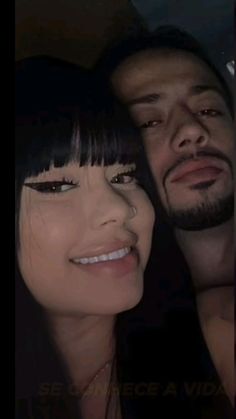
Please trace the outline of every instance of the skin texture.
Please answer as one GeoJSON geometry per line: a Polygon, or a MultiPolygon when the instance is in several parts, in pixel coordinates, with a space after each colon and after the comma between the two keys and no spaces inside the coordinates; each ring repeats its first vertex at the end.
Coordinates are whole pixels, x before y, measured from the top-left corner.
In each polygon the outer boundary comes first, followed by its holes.
{"type": "MultiPolygon", "coordinates": [[[[115,70],[111,78],[111,83],[116,94],[129,108],[134,120],[141,130],[147,154],[162,205],[169,215],[181,211],[195,212],[200,208],[214,207],[234,194],[233,177],[235,159],[234,132],[233,119],[226,104],[220,83],[209,67],[197,57],[188,52],[164,49],[159,51],[152,49],[137,53],[123,61],[115,70]]],[[[210,227],[198,228],[198,231],[187,231],[176,224],[174,229],[177,241],[188,264],[196,291],[197,307],[203,333],[214,363],[228,395],[233,405],[235,392],[234,343],[234,259],[233,216],[210,227]]]]}
{"type": "Polygon", "coordinates": [[[211,73],[206,65],[189,53],[177,52],[159,52],[147,51],[136,55],[126,60],[115,72],[112,79],[115,90],[121,99],[130,106],[130,110],[137,124],[141,128],[150,164],[162,203],[165,208],[175,210],[192,209],[204,203],[211,203],[232,193],[233,189],[232,172],[227,160],[233,161],[233,151],[234,141],[233,122],[221,93],[221,88],[215,76],[211,73]],[[201,151],[209,152],[209,166],[218,166],[222,171],[218,174],[212,169],[208,169],[208,175],[200,177],[200,174],[180,180],[175,180],[189,162],[185,160],[201,151]],[[215,180],[212,186],[207,189],[195,189],[194,185],[201,180],[215,180]],[[214,89],[205,90],[195,87],[200,86],[210,86],[214,89]],[[221,153],[226,160],[215,157],[213,153],[221,153]]]}
{"type": "MultiPolygon", "coordinates": [[[[52,336],[64,363],[71,381],[73,394],[80,395],[107,361],[114,357],[114,326],[116,314],[134,307],[141,299],[143,292],[143,273],[149,256],[154,220],[154,210],[146,193],[139,185],[134,174],[135,165],[89,166],[79,167],[78,163],[73,162],[62,168],[51,168],[35,177],[26,179],[22,192],[20,212],[20,238],[19,263],[23,279],[34,297],[44,308],[52,336]],[[129,255],[118,261],[100,262],[90,265],[74,264],[75,258],[86,258],[108,253],[128,246],[134,249],[129,255]]],[[[111,364],[96,378],[96,384],[105,390],[98,395],[88,388],[89,395],[80,400],[80,408],[85,419],[103,419],[107,406],[107,395],[111,373],[111,364]]],[[[109,418],[113,415],[120,402],[115,398],[109,406],[109,418]]],[[[38,390],[44,395],[45,388],[38,390]]]]}
{"type": "Polygon", "coordinates": [[[113,166],[103,167],[93,166],[80,167],[75,163],[62,168],[53,168],[35,178],[26,179],[26,183],[61,181],[65,178],[69,184],[63,184],[64,190],[56,193],[43,193],[26,186],[23,187],[20,216],[20,246],[19,261],[23,277],[32,294],[48,312],[63,315],[114,314],[132,307],[139,302],[143,291],[143,274],[149,255],[154,217],[153,209],[145,192],[137,183],[130,171],[134,168],[132,165],[124,166],[118,164],[113,166]],[[108,253],[129,246],[135,247],[137,255],[127,256],[127,261],[105,262],[92,265],[82,265],[71,262],[76,258],[84,258],[108,253]],[[136,207],[136,213],[133,212],[132,206],[136,207]]]}

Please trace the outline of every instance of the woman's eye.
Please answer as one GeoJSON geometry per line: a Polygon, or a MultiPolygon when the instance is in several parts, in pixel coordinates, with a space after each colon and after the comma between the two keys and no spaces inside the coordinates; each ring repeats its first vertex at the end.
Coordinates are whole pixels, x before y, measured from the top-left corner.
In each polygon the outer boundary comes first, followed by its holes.
{"type": "Polygon", "coordinates": [[[156,127],[156,126],[161,124],[162,121],[160,120],[150,120],[144,123],[139,126],[142,129],[144,129],[156,127]]]}
{"type": "Polygon", "coordinates": [[[111,183],[114,184],[125,184],[138,183],[137,178],[137,171],[135,170],[131,170],[133,171],[123,172],[118,174],[111,179],[111,183]]]}
{"type": "Polygon", "coordinates": [[[60,181],[55,181],[37,182],[27,183],[27,181],[24,185],[30,188],[42,193],[60,193],[65,192],[77,186],[77,184],[72,181],[69,181],[64,180],[60,181]]]}
{"type": "Polygon", "coordinates": [[[212,109],[210,108],[208,109],[203,109],[198,112],[199,115],[202,116],[212,117],[219,116],[223,115],[222,111],[216,109],[212,109]]]}

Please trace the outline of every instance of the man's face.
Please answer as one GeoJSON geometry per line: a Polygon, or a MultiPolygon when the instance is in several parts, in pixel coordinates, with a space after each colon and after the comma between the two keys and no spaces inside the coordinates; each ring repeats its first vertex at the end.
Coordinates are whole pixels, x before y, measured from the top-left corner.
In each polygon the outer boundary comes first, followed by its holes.
{"type": "Polygon", "coordinates": [[[148,50],[136,54],[125,60],[113,73],[112,82],[115,92],[123,102],[129,106],[131,114],[142,132],[149,161],[162,204],[173,223],[177,227],[189,230],[195,230],[210,227],[221,223],[232,216],[233,206],[233,171],[232,167],[234,148],[233,123],[229,110],[226,105],[222,88],[217,78],[207,65],[192,54],[187,52],[170,50],[148,50]]]}

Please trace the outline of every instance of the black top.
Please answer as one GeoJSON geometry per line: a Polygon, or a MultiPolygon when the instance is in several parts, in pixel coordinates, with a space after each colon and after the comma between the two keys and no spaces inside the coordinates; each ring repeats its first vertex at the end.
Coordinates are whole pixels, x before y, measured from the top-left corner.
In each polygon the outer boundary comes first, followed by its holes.
{"type": "Polygon", "coordinates": [[[127,384],[123,386],[126,402],[127,415],[123,415],[125,419],[171,419],[175,418],[188,419],[233,419],[233,410],[221,384],[213,364],[202,334],[196,312],[192,309],[184,309],[170,312],[161,327],[141,330],[130,335],[127,343],[129,348],[129,358],[124,366],[125,376],[124,380],[127,384]]]}
{"type": "MultiPolygon", "coordinates": [[[[164,323],[158,328],[147,328],[134,331],[126,337],[127,352],[122,361],[122,383],[120,387],[120,392],[122,403],[123,419],[171,419],[175,418],[188,419],[233,419],[233,411],[221,385],[202,335],[197,316],[194,310],[185,309],[171,312],[167,315],[164,323]]],[[[76,397],[65,395],[59,384],[55,383],[49,396],[46,391],[42,397],[24,397],[17,401],[16,418],[21,419],[35,418],[40,419],[78,419],[79,415],[76,397]]]]}

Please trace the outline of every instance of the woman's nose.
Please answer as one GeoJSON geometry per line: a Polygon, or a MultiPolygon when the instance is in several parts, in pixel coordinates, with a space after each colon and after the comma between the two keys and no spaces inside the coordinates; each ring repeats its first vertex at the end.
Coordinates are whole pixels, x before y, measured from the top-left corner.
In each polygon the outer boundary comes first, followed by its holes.
{"type": "Polygon", "coordinates": [[[136,208],[129,202],[128,198],[119,191],[115,190],[111,185],[107,185],[107,187],[102,189],[101,193],[97,197],[91,212],[91,221],[93,228],[97,229],[104,226],[112,224],[122,225],[135,216],[137,212],[136,208]]]}

